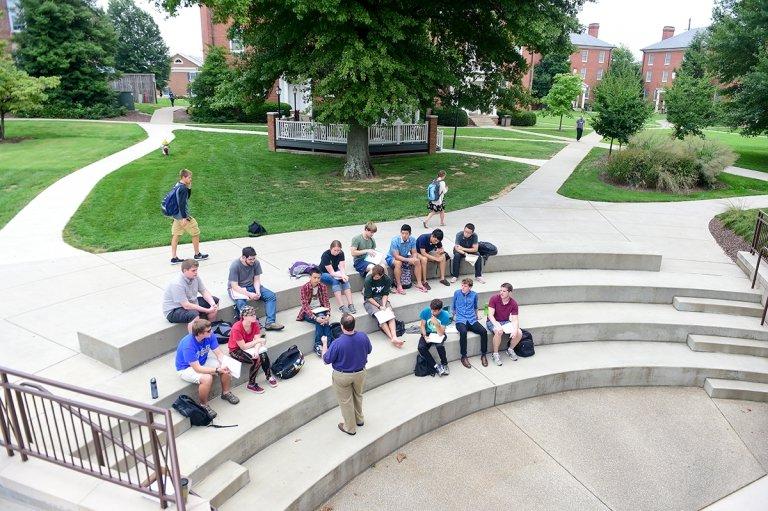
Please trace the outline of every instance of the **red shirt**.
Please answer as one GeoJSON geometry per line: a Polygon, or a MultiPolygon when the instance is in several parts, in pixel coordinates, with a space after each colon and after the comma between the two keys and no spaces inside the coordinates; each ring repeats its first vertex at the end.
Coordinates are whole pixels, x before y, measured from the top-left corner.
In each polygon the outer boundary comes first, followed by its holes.
{"type": "Polygon", "coordinates": [[[228,348],[231,352],[238,347],[237,340],[242,340],[247,343],[253,341],[256,336],[260,334],[260,325],[258,321],[255,321],[251,326],[251,331],[246,333],[242,320],[238,321],[232,326],[228,343],[228,348]]]}
{"type": "Polygon", "coordinates": [[[510,297],[509,301],[505,306],[502,302],[500,295],[497,294],[491,297],[489,301],[489,307],[494,309],[494,317],[498,322],[509,321],[510,315],[515,316],[519,315],[518,308],[518,304],[514,299],[510,297]]]}

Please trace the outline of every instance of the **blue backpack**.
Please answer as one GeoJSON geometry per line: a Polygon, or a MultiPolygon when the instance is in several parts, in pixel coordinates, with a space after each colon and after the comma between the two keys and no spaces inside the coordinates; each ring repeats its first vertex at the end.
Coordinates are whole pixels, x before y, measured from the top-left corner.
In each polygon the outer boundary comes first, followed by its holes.
{"type": "Polygon", "coordinates": [[[427,187],[427,199],[430,201],[437,201],[439,198],[439,194],[440,190],[439,181],[435,178],[427,187]]]}
{"type": "Polygon", "coordinates": [[[180,183],[177,183],[166,195],[161,203],[161,209],[164,215],[171,217],[179,213],[179,209],[178,198],[177,194],[180,183]]]}

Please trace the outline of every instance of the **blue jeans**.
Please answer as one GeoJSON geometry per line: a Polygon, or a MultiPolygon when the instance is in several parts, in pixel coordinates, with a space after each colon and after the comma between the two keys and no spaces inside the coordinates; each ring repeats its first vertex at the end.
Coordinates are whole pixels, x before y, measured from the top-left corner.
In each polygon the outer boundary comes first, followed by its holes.
{"type": "MultiPolygon", "coordinates": [[[[264,301],[266,312],[266,326],[275,323],[277,310],[276,297],[275,293],[261,285],[260,290],[261,296],[260,300],[264,301]]],[[[246,305],[248,300],[242,299],[235,299],[235,306],[239,314],[246,305]]],[[[250,292],[255,292],[255,289],[253,285],[249,285],[244,288],[250,292]]]]}
{"type": "Polygon", "coordinates": [[[330,343],[331,337],[331,332],[330,323],[326,324],[321,324],[313,318],[305,314],[304,320],[315,325],[315,332],[314,345],[317,346],[322,344],[321,337],[326,336],[330,343]]]}
{"type": "Polygon", "coordinates": [[[321,282],[327,285],[331,286],[332,292],[341,292],[350,289],[350,285],[348,281],[344,282],[335,278],[328,273],[323,272],[321,275],[321,282]]]}

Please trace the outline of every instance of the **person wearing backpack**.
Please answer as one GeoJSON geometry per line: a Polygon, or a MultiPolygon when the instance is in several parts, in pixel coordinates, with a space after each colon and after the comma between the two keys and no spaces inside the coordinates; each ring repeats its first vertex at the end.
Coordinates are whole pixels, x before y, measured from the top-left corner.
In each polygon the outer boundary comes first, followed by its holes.
{"type": "Polygon", "coordinates": [[[175,366],[178,376],[184,381],[198,385],[198,397],[199,403],[211,417],[215,418],[217,414],[208,404],[208,398],[213,382],[214,376],[218,375],[221,379],[222,392],[221,398],[233,405],[239,404],[239,399],[230,391],[231,383],[231,374],[229,368],[223,365],[224,354],[218,343],[216,335],[212,333],[211,322],[198,318],[192,322],[192,332],[180,340],[176,351],[175,366]],[[214,356],[209,356],[212,352],[214,356]]]}
{"type": "Polygon", "coordinates": [[[200,230],[196,219],[192,217],[189,212],[189,199],[191,196],[192,172],[187,169],[182,169],[179,174],[180,178],[172,191],[175,198],[175,208],[172,203],[169,209],[166,213],[174,219],[172,225],[171,232],[172,236],[171,241],[171,251],[172,253],[171,264],[179,264],[184,260],[177,257],[177,250],[179,239],[184,233],[189,233],[192,239],[195,260],[204,260],[208,258],[208,254],[201,253],[199,245],[200,239],[200,230]]]}
{"type": "Polygon", "coordinates": [[[313,269],[310,274],[310,280],[300,288],[300,299],[301,305],[296,321],[306,321],[315,325],[314,350],[318,357],[322,356],[322,337],[331,338],[330,319],[330,303],[326,286],[321,285],[321,272],[317,269],[313,269]],[[328,311],[322,312],[317,310],[324,307],[328,311]]]}
{"type": "Polygon", "coordinates": [[[440,170],[434,180],[428,185],[427,190],[428,207],[429,213],[423,223],[424,229],[428,228],[428,224],[431,218],[437,213],[439,213],[441,226],[445,226],[445,201],[444,197],[448,190],[445,180],[446,174],[445,170],[440,170]]]}
{"type": "Polygon", "coordinates": [[[366,367],[368,355],[372,352],[372,345],[366,333],[355,331],[355,318],[350,314],[343,314],[340,321],[343,334],[328,347],[326,338],[323,338],[322,353],[324,363],[333,365],[332,383],[336,393],[343,419],[338,425],[339,430],[349,435],[356,435],[356,428],[364,425],[363,404],[363,391],[366,374],[366,367]]]}
{"type": "Polygon", "coordinates": [[[250,366],[247,390],[260,394],[265,390],[255,381],[260,367],[263,369],[269,385],[274,388],[278,384],[276,379],[272,374],[270,366],[270,360],[267,352],[265,336],[260,330],[256,309],[250,306],[245,306],[241,313],[241,319],[232,326],[228,344],[229,354],[232,358],[250,366]],[[245,350],[253,349],[257,353],[252,355],[245,350]]]}
{"type": "Polygon", "coordinates": [[[461,288],[454,293],[452,307],[457,329],[459,333],[459,339],[461,358],[461,362],[467,369],[472,368],[467,356],[467,332],[470,331],[479,335],[481,339],[481,362],[484,367],[488,366],[487,356],[487,331],[478,320],[477,312],[478,304],[478,296],[476,292],[472,291],[473,282],[471,278],[464,278],[461,284],[461,288]]]}
{"type": "Polygon", "coordinates": [[[428,307],[422,310],[420,314],[420,329],[421,335],[418,345],[418,352],[436,371],[439,376],[446,376],[450,374],[446,352],[444,345],[446,339],[445,328],[451,321],[450,315],[447,310],[443,310],[443,302],[439,299],[433,299],[428,307]],[[436,363],[430,352],[430,348],[433,344],[436,348],[440,359],[440,363],[436,363]],[[440,342],[429,342],[436,338],[441,339],[440,342]]]}

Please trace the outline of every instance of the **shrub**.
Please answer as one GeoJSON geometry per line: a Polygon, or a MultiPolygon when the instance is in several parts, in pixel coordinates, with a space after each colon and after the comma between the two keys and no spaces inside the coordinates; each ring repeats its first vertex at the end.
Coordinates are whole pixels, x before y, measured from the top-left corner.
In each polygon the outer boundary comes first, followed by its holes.
{"type": "Polygon", "coordinates": [[[438,116],[438,125],[445,126],[452,126],[456,125],[462,127],[468,125],[468,115],[463,109],[457,108],[452,108],[433,108],[433,114],[438,116]]]}
{"type": "Polygon", "coordinates": [[[39,109],[32,111],[20,111],[15,113],[19,117],[60,118],[65,119],[99,119],[117,117],[125,114],[126,110],[115,102],[111,104],[109,103],[100,103],[88,106],[70,103],[63,101],[53,101],[44,105],[39,109]]]}
{"type": "Polygon", "coordinates": [[[287,103],[281,103],[266,101],[258,105],[250,108],[248,112],[245,120],[251,122],[265,123],[267,120],[267,113],[279,111],[282,116],[290,116],[292,113],[292,106],[287,103]]]}
{"type": "Polygon", "coordinates": [[[538,120],[534,111],[511,110],[497,110],[500,122],[502,117],[506,116],[510,116],[510,125],[515,126],[534,126],[538,120]]]}
{"type": "Polygon", "coordinates": [[[692,138],[688,138],[682,141],[671,139],[665,135],[646,132],[637,135],[631,139],[626,149],[613,156],[604,165],[605,176],[611,181],[634,187],[669,191],[674,193],[687,192],[696,187],[711,188],[716,185],[719,172],[735,161],[735,156],[730,149],[717,142],[692,138]]]}

